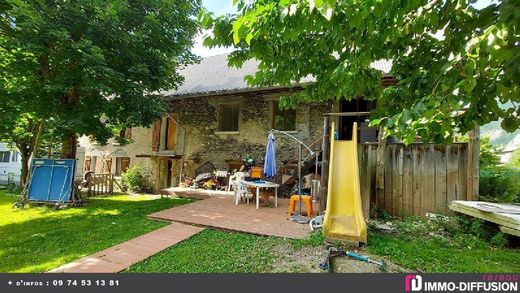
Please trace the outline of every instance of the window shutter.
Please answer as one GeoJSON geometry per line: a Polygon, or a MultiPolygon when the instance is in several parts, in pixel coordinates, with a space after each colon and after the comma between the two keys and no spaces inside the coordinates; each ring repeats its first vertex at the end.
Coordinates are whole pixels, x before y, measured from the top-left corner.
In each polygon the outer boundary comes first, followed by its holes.
{"type": "MultiPolygon", "coordinates": [[[[169,150],[173,150],[175,146],[176,131],[177,125],[173,119],[169,117],[168,116],[167,122],[166,141],[166,149],[169,150]]],[[[170,115],[175,119],[177,119],[177,114],[173,113],[170,115]]]]}
{"type": "Polygon", "coordinates": [[[121,172],[126,172],[128,169],[130,165],[130,158],[128,157],[123,157],[121,161],[121,172]]]}
{"type": "Polygon", "coordinates": [[[155,121],[152,128],[152,151],[159,151],[160,144],[161,126],[161,119],[155,121]]]}

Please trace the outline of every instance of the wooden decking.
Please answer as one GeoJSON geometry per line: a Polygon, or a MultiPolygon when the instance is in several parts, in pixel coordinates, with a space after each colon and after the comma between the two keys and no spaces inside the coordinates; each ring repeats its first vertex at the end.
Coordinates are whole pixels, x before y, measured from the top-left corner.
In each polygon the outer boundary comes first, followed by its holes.
{"type": "Polygon", "coordinates": [[[233,204],[231,196],[220,195],[222,196],[212,196],[206,199],[154,213],[149,215],[150,219],[169,221],[227,230],[236,231],[261,235],[282,237],[296,239],[304,239],[309,233],[311,228],[306,224],[298,224],[288,220],[288,199],[279,199],[277,208],[274,207],[273,199],[271,199],[270,206],[260,206],[260,210],[256,210],[254,202],[251,202],[248,206],[245,202],[238,205],[233,204]]]}

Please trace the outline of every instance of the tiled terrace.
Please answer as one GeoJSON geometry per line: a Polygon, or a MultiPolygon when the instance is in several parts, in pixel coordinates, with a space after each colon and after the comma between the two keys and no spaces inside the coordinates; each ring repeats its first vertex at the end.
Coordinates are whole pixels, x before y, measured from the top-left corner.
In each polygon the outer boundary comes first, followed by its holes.
{"type": "Polygon", "coordinates": [[[227,230],[270,236],[274,236],[297,239],[305,238],[311,230],[307,224],[299,224],[288,220],[288,199],[279,199],[277,208],[274,207],[274,200],[272,197],[268,206],[261,205],[259,210],[256,210],[254,202],[250,202],[250,204],[242,203],[235,205],[232,201],[232,197],[228,195],[213,195],[205,199],[192,203],[157,212],[149,215],[150,219],[169,221],[227,230]]]}

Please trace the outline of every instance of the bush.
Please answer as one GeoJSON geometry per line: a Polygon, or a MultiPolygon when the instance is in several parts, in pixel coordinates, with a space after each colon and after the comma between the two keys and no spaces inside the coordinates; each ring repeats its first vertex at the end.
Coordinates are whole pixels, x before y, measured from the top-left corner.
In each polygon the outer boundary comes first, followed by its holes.
{"type": "Polygon", "coordinates": [[[480,171],[480,199],[484,201],[497,202],[511,202],[516,203],[520,202],[520,169],[512,167],[498,166],[500,167],[492,167],[482,168],[480,171]]]}
{"type": "Polygon", "coordinates": [[[485,136],[481,138],[480,145],[480,166],[481,168],[498,166],[500,163],[500,157],[499,155],[502,151],[503,150],[499,147],[492,145],[490,141],[490,137],[485,136]]]}
{"type": "Polygon", "coordinates": [[[127,171],[122,174],[122,187],[127,190],[131,192],[141,192],[149,188],[150,184],[147,176],[144,170],[138,165],[134,165],[127,170],[127,171]]]}

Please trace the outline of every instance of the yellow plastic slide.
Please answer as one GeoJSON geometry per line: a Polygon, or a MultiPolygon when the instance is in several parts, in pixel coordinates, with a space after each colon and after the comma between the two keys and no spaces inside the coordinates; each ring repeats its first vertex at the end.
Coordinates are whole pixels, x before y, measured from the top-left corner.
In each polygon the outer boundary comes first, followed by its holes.
{"type": "Polygon", "coordinates": [[[327,204],[323,226],[323,231],[326,238],[336,240],[367,243],[367,229],[363,214],[361,199],[358,163],[357,138],[357,124],[354,122],[352,140],[334,140],[334,123],[332,123],[331,132],[332,130],[331,139],[327,204]]]}

